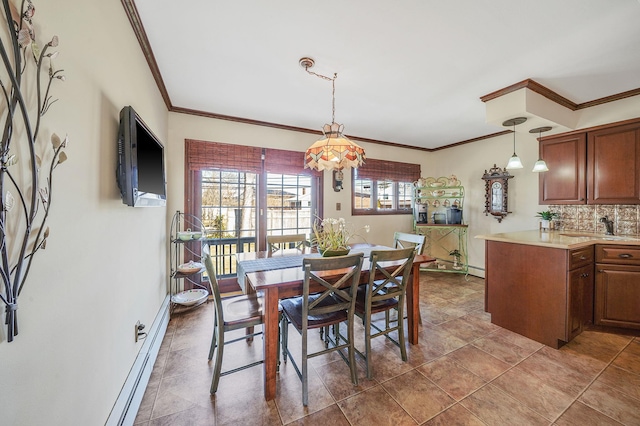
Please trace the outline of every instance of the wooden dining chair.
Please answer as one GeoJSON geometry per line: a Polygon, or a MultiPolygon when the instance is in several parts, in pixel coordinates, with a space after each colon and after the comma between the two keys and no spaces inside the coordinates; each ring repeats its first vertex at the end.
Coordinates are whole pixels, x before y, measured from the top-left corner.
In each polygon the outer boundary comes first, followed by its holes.
{"type": "Polygon", "coordinates": [[[221,299],[220,293],[215,270],[211,257],[208,253],[203,253],[203,259],[210,284],[215,305],[213,334],[208,358],[210,362],[215,356],[210,394],[216,394],[220,377],[258,365],[263,363],[264,359],[223,372],[221,371],[224,349],[225,345],[241,341],[251,342],[246,338],[262,334],[262,330],[229,340],[225,340],[225,333],[235,330],[255,326],[263,323],[263,314],[262,309],[263,303],[262,296],[258,293],[250,294],[221,299]]]}
{"type": "Polygon", "coordinates": [[[303,259],[304,278],[303,285],[303,296],[281,300],[283,312],[281,323],[284,361],[291,359],[293,366],[302,382],[302,398],[304,407],[308,405],[308,359],[334,351],[348,349],[348,361],[341,352],[340,354],[349,366],[353,384],[358,385],[355,359],[354,332],[355,293],[359,282],[363,258],[362,252],[350,255],[324,258],[320,257],[303,259]],[[288,320],[302,336],[302,348],[301,370],[297,365],[288,347],[288,320]],[[311,354],[308,350],[308,329],[324,328],[325,349],[311,354]],[[347,335],[346,339],[339,331],[339,324],[346,321],[347,325],[347,335]],[[332,274],[330,279],[324,279],[328,276],[323,271],[343,270],[336,275],[332,274]],[[329,335],[329,326],[334,326],[334,338],[329,335]]]}
{"type": "MultiPolygon", "coordinates": [[[[426,239],[424,235],[415,234],[400,232],[394,232],[394,243],[393,245],[396,249],[413,247],[416,251],[416,255],[420,255],[423,252],[426,239]]],[[[422,324],[422,318],[420,312],[419,313],[418,320],[419,324],[422,324]]],[[[389,316],[387,312],[386,320],[389,320],[389,316]]]]}
{"type": "Polygon", "coordinates": [[[426,238],[424,235],[415,234],[400,232],[394,232],[394,242],[393,246],[396,248],[406,248],[411,247],[415,248],[417,255],[422,254],[426,238]]]}
{"type": "Polygon", "coordinates": [[[306,234],[296,234],[294,235],[267,235],[266,239],[268,251],[274,252],[283,249],[299,249],[304,247],[308,243],[306,234]]]}
{"type": "Polygon", "coordinates": [[[372,379],[371,340],[383,335],[400,347],[402,361],[407,361],[404,330],[404,303],[412,265],[416,252],[412,246],[408,248],[391,250],[373,250],[370,255],[369,283],[365,286],[360,286],[357,291],[355,314],[363,320],[365,332],[365,354],[360,354],[365,358],[368,378],[372,379]],[[385,311],[384,327],[380,328],[372,322],[372,315],[385,311]],[[388,319],[388,312],[393,309],[398,309],[398,320],[393,327],[388,319]],[[398,340],[393,339],[390,334],[396,330],[398,335],[398,340]],[[386,271],[391,266],[393,272],[386,271]],[[395,267],[393,263],[398,263],[395,267]]]}

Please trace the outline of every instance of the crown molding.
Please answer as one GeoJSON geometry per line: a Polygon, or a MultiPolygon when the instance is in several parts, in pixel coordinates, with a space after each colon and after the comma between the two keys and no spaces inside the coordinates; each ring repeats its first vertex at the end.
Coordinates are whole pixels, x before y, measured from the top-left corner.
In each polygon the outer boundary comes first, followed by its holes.
{"type": "Polygon", "coordinates": [[[527,79],[480,97],[481,101],[487,102],[515,91],[526,88],[543,96],[558,104],[567,108],[573,111],[588,108],[602,104],[619,100],[633,96],[640,95],[640,88],[635,89],[586,102],[578,104],[564,97],[531,79],[527,79]]]}
{"type": "Polygon", "coordinates": [[[138,41],[148,65],[167,108],[169,111],[172,107],[170,98],[162,77],[157,63],[142,23],[137,9],[133,0],[121,0],[123,7],[138,41]]]}

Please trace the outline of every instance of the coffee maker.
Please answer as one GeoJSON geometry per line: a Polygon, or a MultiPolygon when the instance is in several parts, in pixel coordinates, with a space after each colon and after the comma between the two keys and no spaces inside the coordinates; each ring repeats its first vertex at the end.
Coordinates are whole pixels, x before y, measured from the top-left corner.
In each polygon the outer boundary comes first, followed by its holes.
{"type": "Polygon", "coordinates": [[[420,224],[424,224],[428,223],[428,205],[424,204],[417,204],[417,215],[416,222],[420,224]]]}

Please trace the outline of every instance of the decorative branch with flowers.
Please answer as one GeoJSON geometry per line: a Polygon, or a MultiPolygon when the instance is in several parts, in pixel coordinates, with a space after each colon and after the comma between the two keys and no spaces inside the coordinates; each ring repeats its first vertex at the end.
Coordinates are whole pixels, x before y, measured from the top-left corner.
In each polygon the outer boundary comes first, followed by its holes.
{"type": "Polygon", "coordinates": [[[355,229],[352,224],[346,222],[344,218],[334,219],[336,218],[324,218],[326,219],[317,218],[313,225],[313,233],[312,244],[317,245],[318,251],[322,253],[326,251],[341,251],[350,249],[348,244],[352,238],[358,236],[364,239],[358,232],[363,229],[367,234],[370,230],[369,224],[359,229],[355,229]]]}
{"type": "Polygon", "coordinates": [[[67,159],[64,149],[68,139],[61,140],[55,133],[50,138],[50,143],[41,143],[39,136],[42,118],[56,100],[50,94],[52,83],[64,80],[63,70],[54,69],[53,61],[58,52],[48,52],[58,46],[58,37],[54,36],[41,48],[37,42],[33,22],[35,8],[31,0],[21,0],[19,11],[10,0],[2,0],[3,23],[0,27],[0,56],[4,68],[0,68],[0,125],[2,125],[0,145],[0,264],[0,277],[2,284],[0,299],[5,306],[5,323],[7,327],[7,341],[11,342],[18,333],[17,318],[18,297],[24,286],[36,252],[45,249],[50,230],[46,225],[52,200],[52,188],[53,170],[67,159]]]}

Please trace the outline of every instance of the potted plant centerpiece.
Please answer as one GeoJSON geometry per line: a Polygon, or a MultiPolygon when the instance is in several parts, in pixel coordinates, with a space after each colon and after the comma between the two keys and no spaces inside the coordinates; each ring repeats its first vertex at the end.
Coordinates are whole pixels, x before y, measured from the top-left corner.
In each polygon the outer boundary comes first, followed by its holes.
{"type": "Polygon", "coordinates": [[[460,262],[462,255],[458,249],[455,249],[451,251],[450,250],[449,255],[453,257],[453,263],[452,268],[458,270],[463,268],[460,264],[460,262]]]}
{"type": "MultiPolygon", "coordinates": [[[[327,218],[323,219],[317,218],[313,225],[313,234],[312,243],[317,246],[318,251],[323,257],[336,256],[340,256],[348,254],[350,250],[349,242],[351,238],[358,235],[351,224],[347,223],[344,218],[334,219],[336,218],[327,218]]],[[[369,224],[362,228],[365,232],[369,232],[369,224]]]]}
{"type": "Polygon", "coordinates": [[[540,217],[541,221],[540,225],[541,229],[545,229],[548,230],[553,228],[553,219],[559,216],[559,214],[548,210],[544,211],[538,212],[536,217],[540,217]]]}

